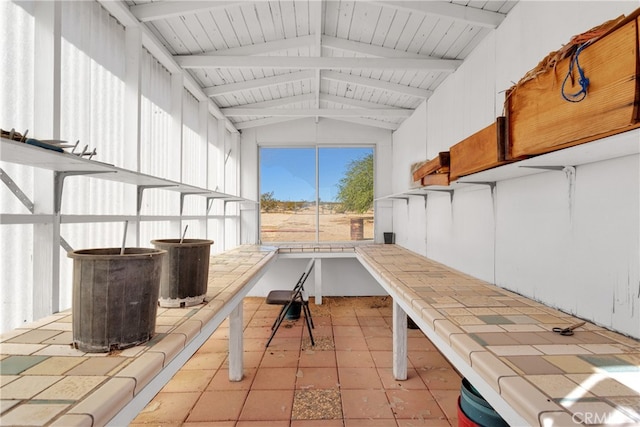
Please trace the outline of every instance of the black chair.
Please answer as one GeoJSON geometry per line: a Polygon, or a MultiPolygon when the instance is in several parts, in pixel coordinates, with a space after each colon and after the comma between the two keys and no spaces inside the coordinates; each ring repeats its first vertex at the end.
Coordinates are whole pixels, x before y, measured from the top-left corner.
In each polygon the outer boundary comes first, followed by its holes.
{"type": "Polygon", "coordinates": [[[292,290],[274,290],[270,291],[266,299],[266,304],[279,305],[283,305],[272,327],[272,332],[267,342],[265,347],[268,347],[276,332],[287,315],[290,308],[295,304],[300,304],[310,336],[312,346],[315,344],[311,329],[314,327],[308,303],[308,297],[304,289],[304,284],[307,278],[310,274],[313,268],[315,260],[311,259],[307,265],[305,270],[292,290]]]}

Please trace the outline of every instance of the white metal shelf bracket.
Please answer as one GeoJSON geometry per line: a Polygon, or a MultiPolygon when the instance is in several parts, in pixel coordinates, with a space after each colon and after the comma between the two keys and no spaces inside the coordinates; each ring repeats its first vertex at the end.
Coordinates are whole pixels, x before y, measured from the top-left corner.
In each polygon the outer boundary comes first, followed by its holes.
{"type": "Polygon", "coordinates": [[[54,171],[54,212],[57,216],[61,210],[61,206],[63,190],[64,179],[69,176],[84,175],[90,175],[106,173],[115,173],[118,171],[54,171]]]}
{"type": "Polygon", "coordinates": [[[438,192],[449,193],[450,197],[450,203],[453,204],[454,194],[454,190],[442,189],[425,189],[425,191],[438,192]]]}
{"type": "Polygon", "coordinates": [[[18,199],[29,211],[30,213],[34,214],[34,204],[29,198],[19,187],[5,171],[0,167],[0,178],[5,184],[9,189],[18,199]]]}
{"type": "Polygon", "coordinates": [[[146,189],[163,188],[172,187],[176,187],[176,185],[138,185],[137,188],[137,209],[136,211],[138,215],[140,214],[142,206],[143,194],[146,189]]]}
{"type": "Polygon", "coordinates": [[[217,199],[222,199],[225,197],[221,196],[209,196],[211,197],[207,197],[207,213],[208,215],[213,205],[213,201],[217,199]]]}
{"type": "Polygon", "coordinates": [[[191,195],[199,195],[206,194],[206,192],[181,192],[180,195],[180,215],[182,215],[183,214],[184,200],[186,196],[191,195]]]}
{"type": "Polygon", "coordinates": [[[427,193],[419,194],[408,193],[409,196],[423,197],[424,201],[424,206],[426,210],[427,207],[427,199],[428,195],[427,193]]]}
{"type": "Polygon", "coordinates": [[[391,196],[389,197],[390,199],[405,200],[405,201],[408,206],[409,202],[409,197],[407,196],[391,196]]]}

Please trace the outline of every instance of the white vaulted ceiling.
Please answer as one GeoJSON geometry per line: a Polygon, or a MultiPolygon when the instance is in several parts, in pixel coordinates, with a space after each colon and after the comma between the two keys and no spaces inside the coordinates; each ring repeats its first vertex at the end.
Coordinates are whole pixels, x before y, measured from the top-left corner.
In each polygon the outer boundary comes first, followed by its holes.
{"type": "Polygon", "coordinates": [[[175,63],[186,71],[237,130],[306,117],[325,117],[395,130],[451,73],[455,71],[481,40],[499,25],[514,5],[514,1],[337,1],[330,0],[157,1],[136,0],[125,3],[129,11],[172,56],[175,63]]]}

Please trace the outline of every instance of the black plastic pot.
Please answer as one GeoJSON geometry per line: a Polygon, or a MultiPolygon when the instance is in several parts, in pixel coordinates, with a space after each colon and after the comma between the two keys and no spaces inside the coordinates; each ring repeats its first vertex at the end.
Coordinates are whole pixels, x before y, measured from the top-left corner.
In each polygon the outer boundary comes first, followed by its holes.
{"type": "Polygon", "coordinates": [[[195,239],[184,239],[181,244],[179,239],[163,239],[161,240],[152,240],[151,243],[158,249],[167,250],[167,256],[163,261],[162,275],[160,282],[160,293],[158,302],[161,307],[187,307],[202,303],[206,295],[208,282],[210,247],[213,243],[213,240],[195,239]]]}
{"type": "Polygon", "coordinates": [[[120,248],[82,249],[70,252],[67,255],[74,260],[73,272],[72,325],[74,347],[86,352],[97,353],[123,349],[144,343],[154,335],[156,322],[157,308],[162,261],[166,254],[164,250],[145,248],[126,248],[123,255],[120,248]]]}
{"type": "Polygon", "coordinates": [[[384,232],[383,235],[385,244],[394,244],[395,242],[395,233],[391,232],[384,232]]]}

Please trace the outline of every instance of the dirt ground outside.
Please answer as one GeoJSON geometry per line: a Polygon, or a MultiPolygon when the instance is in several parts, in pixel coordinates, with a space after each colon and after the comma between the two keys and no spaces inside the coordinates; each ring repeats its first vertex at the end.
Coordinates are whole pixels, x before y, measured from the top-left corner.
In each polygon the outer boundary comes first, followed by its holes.
{"type": "MultiPolygon", "coordinates": [[[[316,219],[314,206],[296,211],[276,212],[261,212],[261,239],[263,243],[290,242],[314,242],[316,238],[316,219]]],[[[357,240],[373,240],[373,211],[362,214],[348,213],[325,213],[321,211],[319,217],[319,241],[324,242],[335,242],[357,240]],[[359,232],[360,228],[357,218],[362,218],[362,233],[359,232]],[[357,221],[352,227],[352,219],[357,221]]]]}

